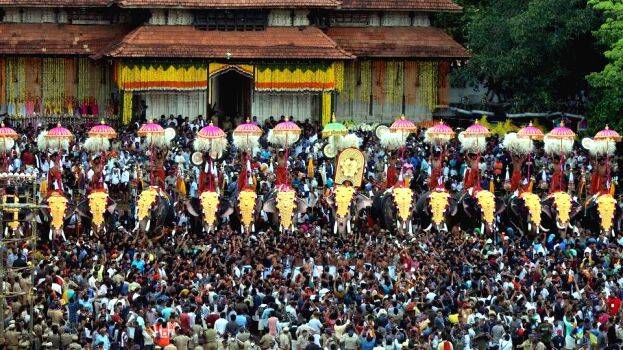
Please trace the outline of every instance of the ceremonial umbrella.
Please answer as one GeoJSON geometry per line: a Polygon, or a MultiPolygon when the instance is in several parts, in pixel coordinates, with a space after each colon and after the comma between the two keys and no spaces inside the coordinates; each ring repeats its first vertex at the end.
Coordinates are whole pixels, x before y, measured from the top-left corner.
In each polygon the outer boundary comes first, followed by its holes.
{"type": "Polygon", "coordinates": [[[440,121],[439,123],[433,126],[428,128],[425,132],[425,141],[432,144],[443,145],[448,143],[456,135],[452,128],[440,121]]]}
{"type": "Polygon", "coordinates": [[[338,136],[344,136],[348,134],[348,130],[346,126],[342,123],[336,122],[335,114],[333,114],[331,123],[326,124],[322,131],[322,137],[327,138],[327,137],[338,136]]]}
{"type": "Polygon", "coordinates": [[[393,122],[389,128],[390,132],[395,133],[400,133],[403,146],[405,146],[407,137],[412,133],[417,132],[417,126],[411,121],[407,119],[403,115],[393,122]]]}
{"type": "Polygon", "coordinates": [[[244,151],[249,152],[258,145],[259,139],[263,133],[262,129],[254,123],[251,123],[248,119],[245,123],[238,125],[234,130],[232,134],[233,136],[233,142],[236,147],[241,149],[244,151]]]}
{"type": "Polygon", "coordinates": [[[616,144],[621,141],[621,136],[614,130],[610,129],[607,124],[604,129],[598,132],[593,139],[597,142],[601,142],[605,143],[606,160],[607,172],[607,182],[610,187],[610,175],[611,177],[610,170],[610,162],[609,157],[610,153],[614,153],[616,144]],[[614,144],[612,147],[609,142],[613,142],[614,144]]]}
{"type": "Polygon", "coordinates": [[[5,171],[7,167],[7,160],[6,153],[10,151],[13,147],[15,143],[15,139],[20,138],[16,131],[9,127],[7,127],[3,124],[1,124],[0,131],[0,148],[2,152],[3,158],[3,167],[5,171]]]}
{"type": "MultiPolygon", "coordinates": [[[[531,121],[528,126],[524,127],[517,132],[517,137],[521,139],[539,140],[543,140],[544,136],[543,132],[532,124],[531,121]]],[[[531,153],[528,153],[528,179],[530,182],[531,174],[531,153]]]]}
{"type": "Polygon", "coordinates": [[[215,158],[221,157],[220,156],[227,145],[226,134],[223,130],[218,127],[213,125],[213,122],[201,129],[197,134],[195,140],[193,144],[195,151],[202,152],[212,152],[215,158]]]}
{"type": "Polygon", "coordinates": [[[108,150],[110,146],[110,142],[109,140],[117,137],[117,133],[114,128],[108,125],[102,120],[100,124],[92,127],[87,133],[89,137],[85,140],[84,147],[87,151],[94,152],[104,152],[108,150]]]}
{"type": "MultiPolygon", "coordinates": [[[[461,143],[464,150],[470,152],[470,151],[476,153],[477,156],[476,159],[478,165],[480,162],[480,157],[481,153],[485,150],[486,146],[486,137],[490,136],[490,132],[488,128],[481,124],[476,120],[474,124],[470,126],[464,131],[459,134],[459,139],[461,143]]],[[[472,169],[472,171],[476,171],[477,175],[477,180],[476,187],[479,191],[481,187],[480,178],[480,171],[477,169],[472,169]]]]}

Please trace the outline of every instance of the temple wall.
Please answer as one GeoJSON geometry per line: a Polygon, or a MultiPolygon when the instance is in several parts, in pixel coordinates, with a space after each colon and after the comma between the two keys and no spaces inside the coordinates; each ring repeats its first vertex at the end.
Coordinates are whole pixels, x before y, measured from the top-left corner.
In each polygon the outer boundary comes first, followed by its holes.
{"type": "Polygon", "coordinates": [[[390,122],[398,116],[403,114],[412,120],[426,120],[430,119],[435,108],[440,105],[447,105],[449,101],[449,87],[448,83],[449,63],[445,62],[428,61],[380,60],[347,62],[344,68],[344,88],[337,95],[335,101],[335,112],[340,120],[352,120],[356,122],[390,122]]]}
{"type": "Polygon", "coordinates": [[[304,121],[305,119],[314,120],[319,120],[321,113],[321,101],[319,93],[284,93],[262,92],[254,92],[252,102],[252,115],[257,117],[258,121],[262,121],[268,119],[271,115],[278,119],[283,115],[290,116],[295,120],[304,121]]]}

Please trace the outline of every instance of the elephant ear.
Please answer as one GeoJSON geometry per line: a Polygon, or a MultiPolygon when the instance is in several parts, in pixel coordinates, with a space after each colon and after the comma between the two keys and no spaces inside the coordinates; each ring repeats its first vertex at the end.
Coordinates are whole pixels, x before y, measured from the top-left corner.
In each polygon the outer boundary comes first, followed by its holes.
{"type": "Polygon", "coordinates": [[[360,213],[363,210],[372,206],[373,201],[368,197],[360,194],[361,195],[357,195],[355,204],[356,213],[360,213]]]}
{"type": "Polygon", "coordinates": [[[277,213],[276,203],[276,199],[273,197],[272,197],[265,202],[262,207],[262,210],[267,213],[277,213]]]}
{"type": "Polygon", "coordinates": [[[227,218],[233,214],[234,212],[234,207],[232,205],[228,205],[227,207],[221,215],[222,218],[227,218]]]}
{"type": "Polygon", "coordinates": [[[553,218],[551,206],[551,204],[547,199],[543,201],[541,207],[542,207],[542,211],[547,217],[551,219],[553,218]]]}
{"type": "Polygon", "coordinates": [[[334,200],[334,196],[335,196],[333,193],[332,195],[325,197],[325,200],[327,204],[331,207],[333,207],[335,202],[334,200]]]}
{"type": "Polygon", "coordinates": [[[582,212],[584,208],[578,202],[574,200],[573,202],[572,200],[572,205],[570,215],[570,220],[572,220],[582,212]]]}
{"type": "Polygon", "coordinates": [[[115,210],[117,206],[117,203],[115,201],[111,200],[113,202],[107,207],[107,211],[111,214],[114,213],[115,210]]]}

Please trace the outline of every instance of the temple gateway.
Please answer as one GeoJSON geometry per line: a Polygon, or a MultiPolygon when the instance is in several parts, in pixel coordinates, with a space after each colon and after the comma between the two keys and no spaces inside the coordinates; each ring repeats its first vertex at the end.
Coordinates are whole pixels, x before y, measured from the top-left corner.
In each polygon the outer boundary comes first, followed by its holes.
{"type": "Polygon", "coordinates": [[[216,117],[220,121],[234,124],[253,115],[259,120],[287,115],[299,120],[309,119],[327,122],[334,112],[340,119],[366,123],[388,121],[402,114],[413,120],[427,120],[436,107],[448,105],[450,68],[455,62],[468,58],[470,54],[442,30],[430,26],[430,14],[441,11],[454,12],[462,9],[449,0],[88,0],[0,0],[0,113],[16,119],[36,116],[107,117],[127,124],[134,119],[174,114],[194,119],[199,115],[216,117]]]}

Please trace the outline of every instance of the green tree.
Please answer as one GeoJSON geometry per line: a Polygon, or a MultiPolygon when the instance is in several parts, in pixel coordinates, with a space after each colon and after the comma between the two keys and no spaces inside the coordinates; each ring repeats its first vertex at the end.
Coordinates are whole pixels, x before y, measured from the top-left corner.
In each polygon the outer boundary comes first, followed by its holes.
{"type": "Polygon", "coordinates": [[[467,76],[483,84],[488,90],[488,100],[508,104],[511,110],[545,111],[550,110],[576,110],[577,106],[582,104],[582,97],[588,86],[585,76],[599,67],[601,63],[595,49],[595,41],[591,31],[599,27],[599,18],[596,12],[587,4],[586,0],[483,0],[468,9],[467,22],[465,29],[467,46],[473,54],[466,68],[467,76]]]}
{"type": "Polygon", "coordinates": [[[608,48],[604,53],[607,63],[601,71],[589,75],[588,80],[593,89],[592,94],[593,101],[589,120],[592,129],[600,129],[607,123],[618,130],[623,130],[623,121],[621,117],[623,110],[623,2],[607,0],[590,0],[589,4],[604,14],[605,20],[601,26],[595,33],[600,42],[608,48]]]}

